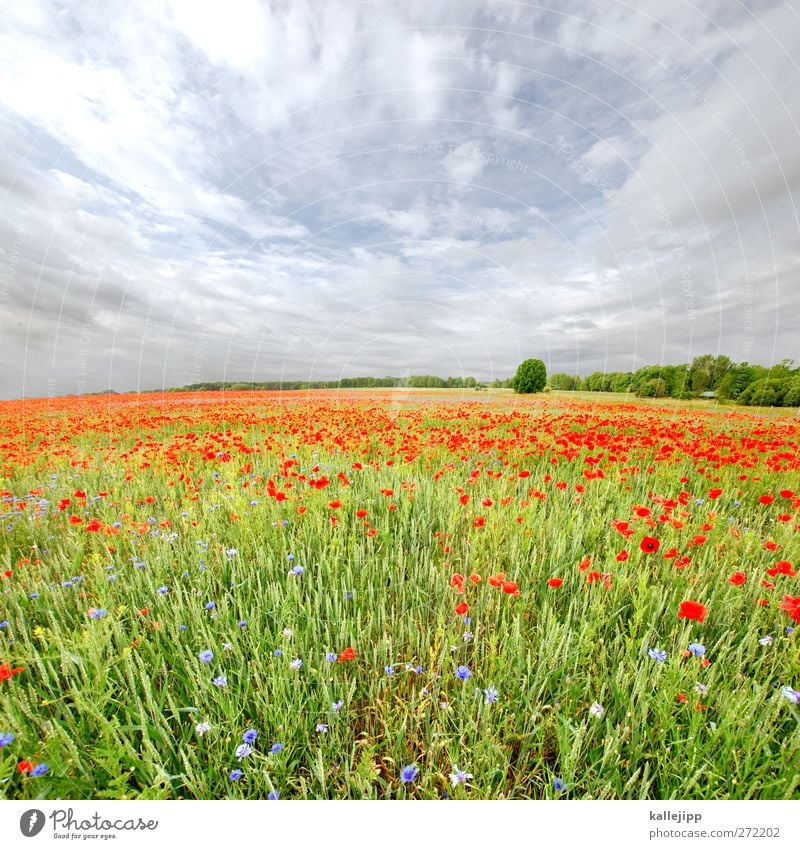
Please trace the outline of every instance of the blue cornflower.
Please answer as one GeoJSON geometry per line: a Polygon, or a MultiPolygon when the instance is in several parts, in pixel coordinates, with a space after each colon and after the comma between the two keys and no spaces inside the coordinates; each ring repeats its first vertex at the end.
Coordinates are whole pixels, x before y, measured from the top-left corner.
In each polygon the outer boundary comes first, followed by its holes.
{"type": "Polygon", "coordinates": [[[198,655],[198,658],[204,663],[208,663],[212,661],[214,656],[213,651],[209,649],[201,651],[198,655]]]}
{"type": "Polygon", "coordinates": [[[207,610],[211,610],[215,608],[215,602],[211,601],[210,601],[205,604],[205,609],[207,610]]]}
{"type": "Polygon", "coordinates": [[[345,600],[352,600],[353,598],[353,593],[351,592],[344,592],[344,596],[345,600]]]}
{"type": "Polygon", "coordinates": [[[279,800],[280,796],[280,793],[276,790],[272,790],[268,793],[267,798],[269,800],[279,800]]]}
{"type": "Polygon", "coordinates": [[[403,784],[408,784],[414,781],[420,771],[414,764],[403,767],[400,773],[400,779],[403,784]]]}
{"type": "Polygon", "coordinates": [[[559,793],[566,792],[568,785],[564,783],[562,777],[556,777],[553,781],[554,790],[559,793]]]}
{"type": "Polygon", "coordinates": [[[336,702],[332,703],[332,709],[335,713],[339,713],[340,712],[343,705],[343,701],[341,700],[337,700],[336,702]]]}
{"type": "Polygon", "coordinates": [[[688,647],[689,651],[696,656],[703,656],[706,651],[705,645],[698,643],[691,643],[688,647]]]}
{"type": "Polygon", "coordinates": [[[455,673],[456,677],[464,681],[468,680],[471,676],[471,671],[466,665],[461,665],[456,668],[455,673]]]}
{"type": "Polygon", "coordinates": [[[304,567],[300,565],[297,565],[292,568],[288,574],[291,576],[293,575],[296,576],[302,575],[304,572],[304,567]]]}
{"type": "Polygon", "coordinates": [[[253,751],[251,746],[246,743],[241,743],[237,748],[235,752],[235,757],[240,761],[244,758],[249,756],[253,751]]]}
{"type": "Polygon", "coordinates": [[[2,620],[4,621],[0,622],[0,628],[4,628],[8,627],[10,623],[9,622],[8,620],[2,620]]]}
{"type": "Polygon", "coordinates": [[[499,693],[498,694],[498,690],[492,687],[488,687],[483,691],[484,695],[484,700],[485,704],[493,704],[497,702],[499,693]]]}
{"type": "Polygon", "coordinates": [[[337,653],[332,652],[328,652],[325,656],[326,661],[330,663],[336,662],[338,657],[337,653]]]}
{"type": "Polygon", "coordinates": [[[37,599],[41,596],[38,592],[34,592],[29,595],[29,599],[33,600],[37,599]]]}
{"type": "Polygon", "coordinates": [[[157,589],[157,593],[160,595],[165,595],[169,592],[169,588],[167,586],[163,586],[157,589]]]}
{"type": "Polygon", "coordinates": [[[283,653],[281,649],[279,648],[274,650],[273,655],[273,656],[277,657],[281,657],[283,653]]]}
{"type": "Polygon", "coordinates": [[[390,676],[394,675],[395,671],[394,667],[390,665],[388,665],[384,667],[385,674],[389,676],[390,676]]]}
{"type": "Polygon", "coordinates": [[[234,548],[230,548],[225,550],[225,553],[229,560],[236,556],[238,554],[238,550],[234,548]]]}
{"type": "Polygon", "coordinates": [[[6,732],[4,733],[0,733],[0,748],[6,747],[12,743],[16,736],[11,732],[6,732]]]}
{"type": "Polygon", "coordinates": [[[234,782],[240,780],[244,774],[242,770],[237,768],[230,772],[228,777],[231,782],[234,782]]]}
{"type": "Polygon", "coordinates": [[[270,752],[273,754],[277,754],[284,750],[284,744],[279,742],[275,742],[271,747],[270,752]]]}
{"type": "Polygon", "coordinates": [[[258,736],[258,732],[254,729],[249,729],[244,732],[242,739],[244,743],[252,744],[257,740],[258,736]]]}
{"type": "Polygon", "coordinates": [[[97,609],[92,609],[89,613],[89,615],[92,619],[97,620],[101,619],[106,616],[107,612],[106,609],[101,608],[97,609]]]}
{"type": "Polygon", "coordinates": [[[49,766],[45,763],[40,763],[33,768],[29,774],[32,777],[39,777],[43,776],[49,772],[49,766]]]}
{"type": "Polygon", "coordinates": [[[649,657],[653,659],[659,663],[663,663],[667,657],[667,651],[655,648],[650,648],[648,652],[649,657]]]}
{"type": "Polygon", "coordinates": [[[289,553],[287,556],[287,558],[289,561],[293,561],[295,559],[295,555],[293,553],[289,553]]]}
{"type": "Polygon", "coordinates": [[[213,679],[212,683],[216,686],[221,688],[227,686],[228,680],[226,676],[220,675],[213,679]]]}
{"type": "Polygon", "coordinates": [[[238,626],[241,628],[245,628],[247,625],[247,621],[245,620],[241,620],[238,622],[238,626]]]}
{"type": "Polygon", "coordinates": [[[323,734],[327,734],[328,730],[328,725],[324,723],[318,723],[316,726],[317,733],[323,734]]]}
{"type": "Polygon", "coordinates": [[[184,624],[179,625],[179,629],[180,631],[184,631],[186,630],[188,626],[184,624]]]}
{"type": "Polygon", "coordinates": [[[294,670],[298,670],[303,666],[303,662],[300,658],[295,658],[289,663],[289,667],[294,670]]]}

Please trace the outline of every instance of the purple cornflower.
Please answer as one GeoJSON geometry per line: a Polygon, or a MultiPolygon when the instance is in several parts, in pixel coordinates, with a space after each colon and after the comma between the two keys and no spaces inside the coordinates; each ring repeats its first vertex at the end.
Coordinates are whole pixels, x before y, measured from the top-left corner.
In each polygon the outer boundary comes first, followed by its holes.
{"type": "Polygon", "coordinates": [[[211,601],[209,601],[204,606],[206,610],[211,610],[215,608],[215,602],[211,601]]]}
{"type": "Polygon", "coordinates": [[[648,650],[648,656],[660,664],[664,662],[667,658],[667,651],[656,648],[652,648],[648,650]]]}
{"type": "Polygon", "coordinates": [[[213,679],[212,683],[216,686],[221,688],[227,686],[228,680],[226,676],[220,675],[213,679]]]}
{"type": "Polygon", "coordinates": [[[204,663],[209,663],[214,658],[213,652],[209,649],[201,651],[198,655],[198,658],[204,663]]]}
{"type": "Polygon", "coordinates": [[[497,702],[498,698],[498,690],[492,687],[488,687],[483,691],[484,695],[484,700],[485,704],[493,704],[497,702]]]}
{"type": "Polygon", "coordinates": [[[303,662],[300,658],[295,658],[289,663],[289,667],[294,670],[298,670],[303,666],[303,662]]]}
{"type": "Polygon", "coordinates": [[[698,656],[703,656],[706,651],[705,645],[695,642],[688,645],[688,649],[693,655],[698,656]]]}
{"type": "Polygon", "coordinates": [[[236,768],[229,773],[228,777],[231,782],[235,782],[241,779],[244,773],[240,768],[236,768]]]}
{"type": "Polygon", "coordinates": [[[163,586],[159,588],[158,588],[156,592],[160,595],[165,595],[169,592],[169,588],[167,586],[163,586]]]}
{"type": "Polygon", "coordinates": [[[245,758],[252,754],[252,747],[246,743],[241,743],[237,748],[235,752],[235,757],[240,761],[245,758]]]}
{"type": "Polygon", "coordinates": [[[787,698],[791,703],[796,704],[800,704],[800,691],[794,689],[789,686],[787,686],[782,689],[781,693],[783,697],[787,698]]]}
{"type": "Polygon", "coordinates": [[[456,677],[463,681],[468,680],[471,676],[471,671],[466,665],[461,665],[456,668],[455,673],[456,677]]]}
{"type": "Polygon", "coordinates": [[[474,775],[460,769],[454,765],[453,768],[454,772],[449,775],[453,788],[460,784],[467,784],[467,779],[473,779],[474,775]]]}
{"type": "Polygon", "coordinates": [[[244,732],[242,739],[244,743],[251,744],[257,740],[258,736],[258,732],[254,729],[249,729],[244,732]]]}
{"type": "Polygon", "coordinates": [[[277,754],[284,750],[284,744],[279,742],[275,742],[271,747],[270,752],[273,754],[277,754]]]}
{"type": "Polygon", "coordinates": [[[40,763],[33,768],[30,773],[29,773],[31,777],[39,777],[43,776],[49,772],[49,766],[45,763],[40,763]]]}
{"type": "Polygon", "coordinates": [[[336,662],[338,657],[337,653],[332,652],[328,652],[325,656],[326,661],[330,663],[336,662]]]}
{"type": "Polygon", "coordinates": [[[99,609],[92,609],[89,613],[90,617],[95,620],[99,620],[106,616],[107,612],[106,609],[101,608],[99,609]]]}
{"type": "Polygon", "coordinates": [[[5,733],[0,733],[0,748],[6,747],[12,743],[16,736],[11,732],[7,732],[5,733]]]}
{"type": "Polygon", "coordinates": [[[247,621],[245,620],[241,620],[238,622],[238,626],[241,628],[245,628],[247,625],[247,621]]]}
{"type": "Polygon", "coordinates": [[[300,565],[295,565],[288,573],[289,576],[301,576],[304,572],[304,567],[300,565]]]}
{"type": "Polygon", "coordinates": [[[277,657],[281,657],[283,653],[281,649],[274,649],[273,656],[277,657]]]}
{"type": "Polygon", "coordinates": [[[388,665],[384,667],[385,675],[390,676],[394,675],[395,671],[394,667],[390,665],[388,665]]]}
{"type": "Polygon", "coordinates": [[[318,723],[316,726],[317,733],[323,734],[327,734],[328,730],[328,725],[324,723],[318,723]]]}
{"type": "Polygon", "coordinates": [[[268,801],[269,800],[279,800],[280,798],[280,793],[276,790],[271,790],[267,796],[268,801]]]}
{"type": "Polygon", "coordinates": [[[403,784],[408,784],[414,781],[420,771],[414,764],[403,767],[400,773],[400,779],[403,784]]]}
{"type": "Polygon", "coordinates": [[[556,777],[553,781],[554,790],[558,793],[566,792],[568,786],[561,777],[556,777]]]}
{"type": "Polygon", "coordinates": [[[210,723],[206,722],[201,722],[196,725],[195,728],[196,733],[201,737],[209,731],[210,731],[211,727],[210,723]]]}
{"type": "Polygon", "coordinates": [[[343,705],[343,701],[342,700],[338,700],[332,704],[332,709],[335,713],[339,713],[340,712],[343,705]]]}

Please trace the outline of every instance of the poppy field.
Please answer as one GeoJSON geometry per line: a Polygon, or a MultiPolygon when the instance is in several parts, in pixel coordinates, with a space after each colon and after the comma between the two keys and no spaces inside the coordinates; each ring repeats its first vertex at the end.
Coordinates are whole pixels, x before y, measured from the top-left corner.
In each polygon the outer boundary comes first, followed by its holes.
{"type": "Polygon", "coordinates": [[[123,395],[0,403],[0,796],[12,799],[541,799],[787,799],[800,795],[800,420],[793,416],[551,396],[427,395],[325,391],[123,395]]]}

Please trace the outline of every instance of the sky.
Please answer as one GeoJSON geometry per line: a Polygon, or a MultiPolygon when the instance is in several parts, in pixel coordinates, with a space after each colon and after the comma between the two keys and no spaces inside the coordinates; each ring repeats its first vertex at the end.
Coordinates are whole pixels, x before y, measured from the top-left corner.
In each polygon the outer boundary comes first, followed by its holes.
{"type": "Polygon", "coordinates": [[[789,2],[600,0],[535,4],[516,0],[369,0],[337,3],[318,0],[195,0],[47,2],[27,0],[3,11],[0,37],[0,399],[154,389],[212,380],[333,380],[345,376],[429,374],[497,379],[512,376],[521,359],[540,357],[551,372],[631,371],[647,364],[688,362],[706,352],[766,365],[800,357],[800,9],[789,2]]]}

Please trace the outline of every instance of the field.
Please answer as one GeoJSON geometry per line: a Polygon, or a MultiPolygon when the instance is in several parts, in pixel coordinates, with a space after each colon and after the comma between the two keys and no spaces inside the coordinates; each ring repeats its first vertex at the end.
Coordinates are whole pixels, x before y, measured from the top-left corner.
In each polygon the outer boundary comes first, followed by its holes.
{"type": "Polygon", "coordinates": [[[658,402],[636,404],[567,397],[353,392],[140,395],[0,403],[0,794],[6,798],[288,799],[795,798],[800,794],[800,535],[800,420],[658,402]]]}

